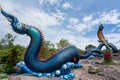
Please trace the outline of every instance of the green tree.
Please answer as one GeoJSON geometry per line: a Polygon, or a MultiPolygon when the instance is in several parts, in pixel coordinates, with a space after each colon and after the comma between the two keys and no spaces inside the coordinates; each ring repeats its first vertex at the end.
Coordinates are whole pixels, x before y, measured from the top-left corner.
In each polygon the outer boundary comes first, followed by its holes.
{"type": "Polygon", "coordinates": [[[14,40],[15,42],[16,36],[11,35],[13,34],[8,33],[4,36],[5,37],[1,39],[0,44],[1,45],[7,47],[13,46],[13,45],[14,40]]]}
{"type": "Polygon", "coordinates": [[[89,49],[96,48],[96,46],[89,44],[91,45],[87,45],[85,48],[85,49],[89,49]]]}
{"type": "Polygon", "coordinates": [[[18,45],[15,45],[13,44],[16,38],[17,37],[12,35],[12,34],[9,33],[5,35],[0,41],[0,73],[5,73],[10,74],[14,72],[14,69],[13,68],[16,64],[18,62],[22,60],[23,60],[25,51],[26,51],[26,48],[22,46],[18,45]]]}
{"type": "Polygon", "coordinates": [[[0,40],[0,50],[2,48],[2,44],[0,40]]]}
{"type": "Polygon", "coordinates": [[[14,47],[10,47],[10,51],[9,49],[8,52],[3,55],[2,56],[0,59],[1,62],[0,62],[2,65],[1,64],[1,68],[0,72],[4,72],[5,73],[10,74],[16,71],[14,71],[14,66],[15,66],[17,62],[21,61],[20,55],[22,58],[22,55],[19,50],[20,49],[15,46],[14,47]]]}
{"type": "Polygon", "coordinates": [[[58,50],[60,48],[62,48],[66,46],[70,45],[69,41],[65,39],[61,39],[59,42],[58,44],[57,42],[57,46],[58,50]]]}
{"type": "Polygon", "coordinates": [[[44,46],[44,48],[48,49],[48,50],[52,48],[54,48],[54,44],[49,41],[45,41],[44,46]]]}
{"type": "Polygon", "coordinates": [[[84,50],[80,49],[79,50],[80,54],[82,55],[84,52],[84,50]]]}
{"type": "Polygon", "coordinates": [[[54,48],[54,44],[49,41],[45,41],[42,53],[39,57],[40,58],[44,58],[45,59],[49,57],[56,49],[54,48]]]}

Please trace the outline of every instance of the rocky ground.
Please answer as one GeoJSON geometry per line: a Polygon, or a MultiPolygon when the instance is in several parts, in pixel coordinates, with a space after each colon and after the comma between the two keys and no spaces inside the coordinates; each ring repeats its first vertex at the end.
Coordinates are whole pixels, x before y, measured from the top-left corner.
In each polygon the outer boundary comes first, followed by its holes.
{"type": "MultiPolygon", "coordinates": [[[[83,67],[82,68],[74,69],[72,72],[76,75],[75,79],[72,80],[120,80],[120,56],[116,56],[118,57],[114,57],[114,59],[116,63],[116,65],[102,65],[99,63],[103,62],[103,59],[98,59],[98,58],[91,60],[80,60],[80,63],[84,64],[83,65],[83,67]]],[[[38,78],[33,76],[29,76],[25,74],[21,74],[23,75],[19,75],[13,76],[13,75],[8,78],[10,79],[2,79],[5,80],[63,80],[63,79],[56,77],[44,77],[38,78]]]]}
{"type": "Polygon", "coordinates": [[[82,68],[80,69],[82,70],[74,70],[75,75],[76,73],[76,78],[73,80],[120,80],[120,63],[115,65],[104,65],[98,64],[102,62],[102,60],[92,60],[88,61],[84,60],[85,61],[80,62],[83,63],[84,67],[82,68]]]}

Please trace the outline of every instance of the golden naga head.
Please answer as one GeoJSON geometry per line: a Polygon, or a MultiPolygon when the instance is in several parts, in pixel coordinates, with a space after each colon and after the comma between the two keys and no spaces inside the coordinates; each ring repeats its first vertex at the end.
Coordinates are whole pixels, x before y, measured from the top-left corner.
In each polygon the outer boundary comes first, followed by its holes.
{"type": "Polygon", "coordinates": [[[98,37],[100,41],[105,42],[105,39],[103,34],[102,31],[104,27],[101,23],[101,25],[99,27],[97,34],[98,37]]]}

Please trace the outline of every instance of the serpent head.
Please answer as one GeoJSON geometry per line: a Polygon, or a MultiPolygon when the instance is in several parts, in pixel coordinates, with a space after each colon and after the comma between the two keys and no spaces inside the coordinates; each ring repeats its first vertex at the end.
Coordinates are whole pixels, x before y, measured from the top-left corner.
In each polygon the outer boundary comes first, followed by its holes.
{"type": "Polygon", "coordinates": [[[98,30],[101,31],[103,30],[104,26],[102,24],[100,25],[98,30]]]}
{"type": "Polygon", "coordinates": [[[16,32],[20,34],[27,34],[28,29],[29,29],[28,25],[21,23],[19,23],[19,21],[16,17],[12,15],[7,13],[1,8],[1,12],[3,16],[4,15],[10,23],[12,27],[12,29],[16,32]]]}

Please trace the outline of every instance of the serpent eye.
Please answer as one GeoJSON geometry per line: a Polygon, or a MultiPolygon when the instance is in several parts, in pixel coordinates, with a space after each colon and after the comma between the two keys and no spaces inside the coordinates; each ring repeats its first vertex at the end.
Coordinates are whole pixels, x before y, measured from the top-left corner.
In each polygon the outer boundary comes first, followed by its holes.
{"type": "Polygon", "coordinates": [[[29,29],[28,25],[21,23],[21,26],[23,30],[28,30],[29,29]]]}

